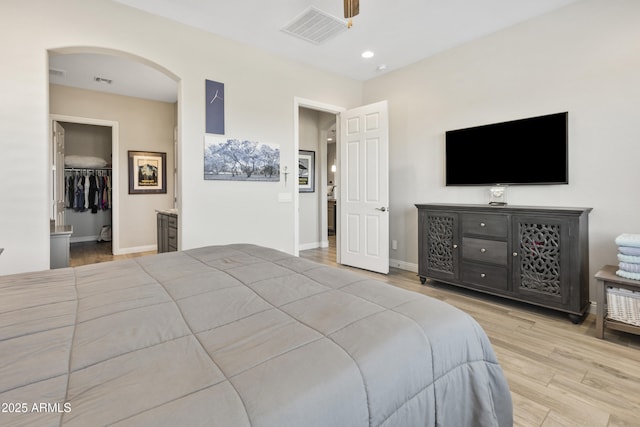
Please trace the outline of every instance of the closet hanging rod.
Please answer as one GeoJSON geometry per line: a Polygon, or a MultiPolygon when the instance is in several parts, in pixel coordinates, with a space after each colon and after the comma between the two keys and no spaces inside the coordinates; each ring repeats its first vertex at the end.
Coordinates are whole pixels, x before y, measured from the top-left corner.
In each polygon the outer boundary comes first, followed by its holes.
{"type": "Polygon", "coordinates": [[[111,171],[112,169],[111,167],[95,168],[88,167],[84,168],[77,168],[69,167],[65,167],[64,170],[67,171],[79,171],[98,170],[107,170],[111,171]]]}

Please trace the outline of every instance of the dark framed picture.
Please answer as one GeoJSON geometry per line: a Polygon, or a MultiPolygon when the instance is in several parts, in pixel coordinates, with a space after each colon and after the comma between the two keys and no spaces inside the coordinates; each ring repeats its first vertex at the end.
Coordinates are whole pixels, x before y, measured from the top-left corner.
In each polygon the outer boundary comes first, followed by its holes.
{"type": "Polygon", "coordinates": [[[129,194],[158,194],[167,192],[166,177],[166,153],[156,152],[128,151],[129,179],[129,194]]]}
{"type": "Polygon", "coordinates": [[[315,192],[315,152],[313,151],[299,150],[299,167],[298,172],[299,188],[299,192],[315,192]]]}

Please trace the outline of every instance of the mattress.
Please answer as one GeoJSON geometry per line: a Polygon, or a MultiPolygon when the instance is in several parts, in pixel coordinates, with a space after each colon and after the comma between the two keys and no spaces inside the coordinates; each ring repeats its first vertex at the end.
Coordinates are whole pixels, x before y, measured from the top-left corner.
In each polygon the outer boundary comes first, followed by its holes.
{"type": "Polygon", "coordinates": [[[0,425],[86,426],[101,425],[136,426],[369,426],[507,426],[512,424],[512,404],[508,385],[485,333],[471,316],[439,300],[386,284],[349,270],[325,266],[264,247],[238,244],[208,247],[85,266],[0,277],[0,425]]]}

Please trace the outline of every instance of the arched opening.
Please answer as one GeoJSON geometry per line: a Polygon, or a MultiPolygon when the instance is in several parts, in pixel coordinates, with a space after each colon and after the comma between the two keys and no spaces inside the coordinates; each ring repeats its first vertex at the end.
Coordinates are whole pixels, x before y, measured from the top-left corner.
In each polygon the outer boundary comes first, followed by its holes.
{"type": "MultiPolygon", "coordinates": [[[[52,138],[50,201],[52,223],[56,225],[71,225],[75,230],[69,237],[71,257],[70,265],[79,265],[109,260],[114,255],[153,253],[156,249],[156,211],[177,208],[179,195],[177,159],[178,113],[178,77],[165,68],[146,59],[125,52],[89,47],[69,47],[49,50],[49,109],[52,126],[52,137],[57,136],[53,126],[68,127],[69,135],[63,137],[62,157],[56,156],[56,148],[52,138]],[[157,153],[166,159],[160,173],[155,191],[141,192],[130,192],[131,152],[157,153]],[[92,157],[103,160],[104,166],[89,165],[85,168],[83,162],[92,157]],[[89,184],[94,176],[104,184],[96,193],[89,184]],[[63,160],[71,156],[81,164],[73,164],[63,160]],[[105,228],[110,229],[111,240],[107,239],[105,228]]],[[[55,254],[52,247],[52,263],[55,254]]]]}

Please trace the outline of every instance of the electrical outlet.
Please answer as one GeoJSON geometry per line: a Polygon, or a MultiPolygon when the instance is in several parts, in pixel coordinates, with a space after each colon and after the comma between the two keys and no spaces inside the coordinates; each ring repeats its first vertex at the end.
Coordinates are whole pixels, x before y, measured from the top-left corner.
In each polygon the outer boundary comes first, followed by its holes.
{"type": "Polygon", "coordinates": [[[392,248],[393,250],[397,250],[397,240],[392,240],[392,248]]]}

